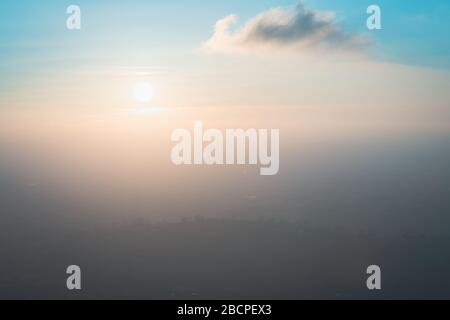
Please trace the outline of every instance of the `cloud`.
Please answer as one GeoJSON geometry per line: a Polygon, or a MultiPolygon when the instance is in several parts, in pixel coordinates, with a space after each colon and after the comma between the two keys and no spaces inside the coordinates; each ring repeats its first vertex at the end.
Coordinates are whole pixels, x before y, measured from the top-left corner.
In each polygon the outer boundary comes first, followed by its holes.
{"type": "Polygon", "coordinates": [[[213,36],[202,45],[202,51],[206,52],[227,53],[245,52],[263,49],[288,49],[298,51],[317,49],[324,49],[328,51],[363,51],[371,41],[362,35],[343,31],[335,19],[334,12],[321,12],[310,10],[301,3],[291,9],[275,8],[265,12],[249,20],[240,28],[233,30],[238,21],[238,15],[229,15],[217,21],[213,36]]]}

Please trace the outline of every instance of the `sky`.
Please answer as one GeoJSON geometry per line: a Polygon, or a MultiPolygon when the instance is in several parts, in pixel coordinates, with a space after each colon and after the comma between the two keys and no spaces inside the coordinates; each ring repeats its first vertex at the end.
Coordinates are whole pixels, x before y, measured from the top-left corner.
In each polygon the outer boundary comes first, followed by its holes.
{"type": "Polygon", "coordinates": [[[366,26],[367,8],[373,2],[356,0],[338,1],[216,1],[193,1],[188,4],[183,1],[80,1],[73,1],[31,1],[3,1],[0,5],[0,105],[1,109],[56,108],[87,110],[135,107],[137,102],[130,97],[136,82],[149,81],[155,92],[151,106],[167,108],[194,107],[318,107],[338,106],[398,108],[448,107],[450,76],[450,42],[448,38],[450,6],[447,1],[377,1],[382,11],[382,30],[369,31],[366,26]],[[66,27],[66,8],[71,4],[80,5],[82,30],[69,31],[66,27]],[[222,22],[221,32],[215,31],[215,25],[222,22]]]}

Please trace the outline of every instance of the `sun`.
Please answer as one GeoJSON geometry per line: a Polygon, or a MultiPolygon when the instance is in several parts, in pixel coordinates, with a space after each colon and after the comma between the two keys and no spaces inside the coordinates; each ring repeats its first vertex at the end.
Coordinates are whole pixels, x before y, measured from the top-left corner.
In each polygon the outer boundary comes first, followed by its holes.
{"type": "Polygon", "coordinates": [[[133,92],[133,96],[135,100],[141,103],[147,103],[151,101],[154,95],[154,90],[150,83],[148,82],[139,82],[134,85],[133,92]]]}

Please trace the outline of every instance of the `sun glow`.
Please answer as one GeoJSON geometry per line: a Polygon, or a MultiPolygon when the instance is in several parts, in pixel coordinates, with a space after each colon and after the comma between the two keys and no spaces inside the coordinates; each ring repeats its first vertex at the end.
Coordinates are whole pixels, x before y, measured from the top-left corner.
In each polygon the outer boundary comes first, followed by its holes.
{"type": "Polygon", "coordinates": [[[154,91],[152,86],[147,82],[139,82],[134,85],[133,92],[133,96],[135,100],[141,103],[147,103],[151,101],[154,95],[154,91]]]}

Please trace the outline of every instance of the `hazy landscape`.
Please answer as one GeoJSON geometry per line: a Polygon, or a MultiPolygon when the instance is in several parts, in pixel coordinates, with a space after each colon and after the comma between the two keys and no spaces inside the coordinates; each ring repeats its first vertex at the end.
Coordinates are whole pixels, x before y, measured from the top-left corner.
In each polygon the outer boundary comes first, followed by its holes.
{"type": "MultiPolygon", "coordinates": [[[[97,135],[97,141],[69,134],[71,126],[64,130],[57,126],[59,135],[51,134],[42,123],[29,136],[30,124],[17,131],[13,141],[2,136],[0,244],[2,267],[0,298],[67,298],[206,299],[395,298],[450,298],[450,280],[447,275],[450,258],[449,247],[450,175],[447,169],[450,158],[449,134],[433,130],[386,130],[382,135],[374,135],[368,127],[344,130],[331,126],[323,130],[331,137],[283,122],[281,133],[297,137],[282,145],[282,168],[278,177],[259,177],[257,168],[173,167],[169,160],[170,140],[163,124],[170,126],[171,115],[158,115],[127,119],[133,126],[122,123],[114,131],[123,134],[120,145],[110,130],[97,135]],[[372,264],[382,265],[384,271],[383,292],[369,293],[365,287],[366,267],[372,264]],[[81,265],[83,272],[83,292],[72,294],[65,289],[65,268],[72,264],[81,265]],[[149,124],[157,120],[161,127],[143,126],[136,132],[136,122],[149,124]],[[156,143],[151,138],[155,129],[161,133],[156,143]]],[[[84,118],[75,128],[83,127],[86,138],[97,127],[84,118]]]]}

